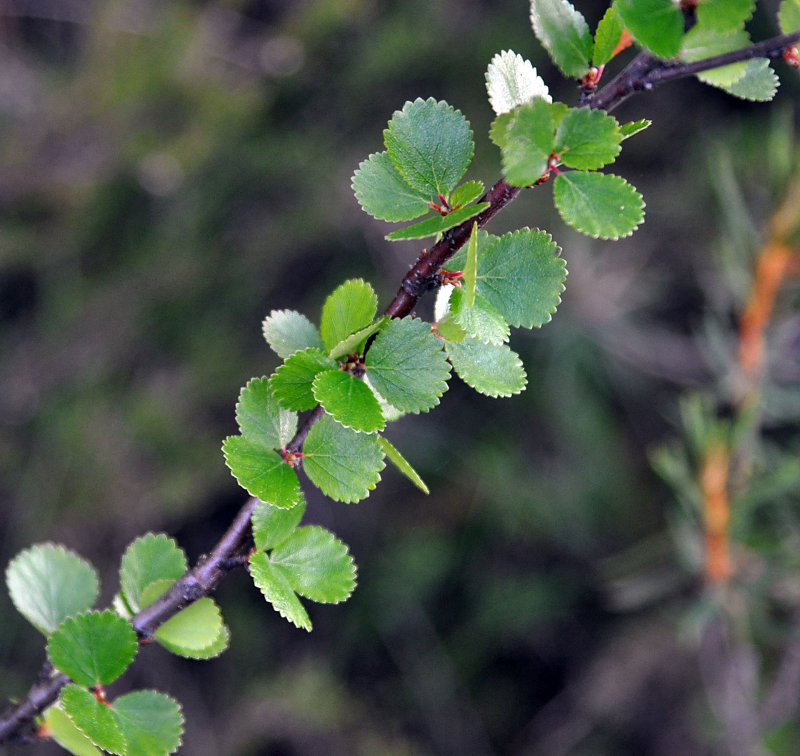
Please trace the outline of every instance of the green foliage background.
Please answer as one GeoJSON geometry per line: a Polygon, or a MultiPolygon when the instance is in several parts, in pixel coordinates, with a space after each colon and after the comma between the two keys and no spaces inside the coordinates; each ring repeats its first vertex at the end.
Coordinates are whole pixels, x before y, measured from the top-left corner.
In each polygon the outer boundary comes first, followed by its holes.
{"type": "MultiPolygon", "coordinates": [[[[31,542],[53,540],[75,549],[101,567],[103,600],[111,601],[118,559],[128,542],[145,531],[168,531],[195,559],[217,539],[244,497],[222,463],[221,438],[236,431],[234,405],[242,383],[275,367],[259,328],[268,310],[290,307],[317,319],[325,294],[347,276],[369,279],[387,304],[420,245],[384,242],[387,227],[361,212],[350,191],[350,175],[367,154],[382,148],[381,132],[392,111],[418,96],[445,99],[468,116],[478,140],[472,177],[491,183],[499,174],[499,154],[486,135],[491,116],[482,76],[493,53],[510,47],[533,60],[557,99],[574,100],[530,33],[524,0],[486,2],[446,0],[184,1],[110,0],[100,3],[28,3],[26,13],[0,10],[0,555],[3,564],[31,542]]],[[[632,238],[613,243],[590,242],[565,228],[552,210],[548,185],[527,193],[489,227],[495,234],[525,224],[548,229],[561,245],[570,273],[562,307],[542,332],[516,337],[529,377],[529,389],[514,399],[493,401],[454,384],[435,412],[397,422],[389,436],[431,487],[428,498],[390,469],[370,499],[356,505],[333,504],[310,492],[307,521],[330,527],[350,546],[360,569],[360,586],[346,606],[311,606],[315,630],[309,637],[278,618],[241,574],[225,580],[218,598],[232,631],[232,649],[215,661],[191,664],[150,646],[116,689],[156,686],[181,700],[188,720],[183,753],[258,756],[281,754],[701,753],[709,720],[691,642],[681,642],[681,620],[696,594],[696,582],[679,567],[665,527],[676,504],[649,468],[646,449],[674,433],[677,395],[713,379],[702,324],[727,308],[714,260],[721,228],[737,220],[719,212],[719,191],[740,175],[759,221],[769,210],[769,176],[753,167],[768,153],[776,170],[790,166],[798,78],[786,74],[775,106],[742,104],[691,81],[628,101],[618,119],[653,118],[654,126],[631,141],[617,167],[646,196],[648,220],[632,238]]],[[[43,646],[1,594],[0,664],[3,698],[24,693],[43,660],[43,646]]],[[[604,4],[584,1],[577,4],[595,24],[604,4]]],[[[763,37],[774,33],[766,16],[755,21],[763,37]]],[[[29,753],[56,752],[38,744],[29,753]]]]}

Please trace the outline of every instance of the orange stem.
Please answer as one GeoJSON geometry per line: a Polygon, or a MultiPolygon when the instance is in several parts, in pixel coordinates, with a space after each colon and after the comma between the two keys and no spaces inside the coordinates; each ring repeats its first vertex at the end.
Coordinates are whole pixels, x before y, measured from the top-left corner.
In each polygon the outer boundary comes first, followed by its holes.
{"type": "Polygon", "coordinates": [[[724,583],[732,576],[733,571],[729,548],[729,533],[730,511],[727,489],[729,466],[729,451],[725,444],[718,442],[709,446],[702,466],[699,479],[704,505],[705,543],[705,573],[707,581],[712,584],[724,583]]]}

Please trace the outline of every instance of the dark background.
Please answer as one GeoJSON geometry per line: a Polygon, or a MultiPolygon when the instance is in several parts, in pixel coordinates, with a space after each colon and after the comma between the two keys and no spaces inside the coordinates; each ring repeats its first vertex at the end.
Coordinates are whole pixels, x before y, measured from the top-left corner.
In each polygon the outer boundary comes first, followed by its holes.
{"type": "MultiPolygon", "coordinates": [[[[755,244],[773,203],[771,174],[793,167],[798,76],[779,63],[783,84],[774,104],[742,103],[691,80],[630,100],[615,113],[620,121],[649,117],[655,125],[628,142],[614,170],[637,186],[647,201],[647,224],[618,243],[589,241],[565,227],[553,210],[548,185],[529,192],[491,223],[495,234],[522,225],[546,227],[561,245],[570,273],[560,311],[542,331],[512,335],[530,376],[527,392],[506,401],[482,398],[455,380],[436,411],[396,422],[388,434],[431,487],[426,498],[390,468],[369,498],[355,506],[329,502],[310,488],[307,520],[329,527],[350,546],[360,569],[359,589],[344,606],[309,606],[315,630],[309,635],[286,624],[241,573],[226,578],[216,595],[233,634],[230,649],[217,660],[190,663],[148,646],[112,695],[132,687],[157,687],[181,700],[187,721],[182,752],[194,756],[283,756],[291,754],[713,754],[716,724],[700,683],[692,615],[703,595],[696,565],[674,541],[678,504],[650,467],[648,452],[677,434],[678,398],[690,389],[719,387],[748,267],[726,269],[725,238],[755,244]],[[739,196],[755,226],[730,204],[739,196]]],[[[104,605],[117,589],[118,558],[134,536],[165,530],[195,559],[215,542],[244,499],[219,452],[222,437],[236,431],[233,408],[241,384],[277,365],[261,336],[261,320],[271,309],[294,308],[317,320],[325,294],[346,277],[365,277],[387,305],[420,245],[384,242],[388,227],[361,212],[348,186],[357,163],[382,147],[381,132],[393,111],[417,96],[444,99],[467,115],[476,134],[476,160],[468,176],[491,184],[499,175],[499,154],[486,135],[492,117],[482,76],[493,53],[510,48],[533,60],[556,97],[574,104],[576,89],[552,68],[530,30],[525,0],[295,0],[289,1],[5,0],[0,1],[0,562],[34,542],[55,541],[75,550],[99,567],[104,605]]],[[[15,613],[5,591],[0,596],[0,696],[24,695],[43,662],[43,639],[15,613]]],[[[753,20],[756,39],[777,33],[766,11],[753,20]]],[[[604,3],[576,2],[594,27],[604,3]]],[[[23,752],[49,755],[56,747],[39,744],[23,752]]]]}

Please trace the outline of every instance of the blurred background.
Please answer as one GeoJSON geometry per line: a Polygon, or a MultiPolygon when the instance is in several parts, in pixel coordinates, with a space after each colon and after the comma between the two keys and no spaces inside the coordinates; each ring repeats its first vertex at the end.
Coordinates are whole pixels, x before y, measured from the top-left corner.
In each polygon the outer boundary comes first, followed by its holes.
{"type": "MultiPolygon", "coordinates": [[[[645,194],[647,221],[631,238],[610,244],[578,237],[553,212],[549,185],[527,192],[488,227],[496,234],[523,225],[548,228],[562,247],[570,274],[560,311],[540,332],[511,335],[529,374],[528,390],[514,399],[487,400],[454,381],[435,412],[398,421],[388,434],[432,489],[426,498],[390,468],[368,499],[354,506],[329,502],[308,487],[308,521],[323,524],[348,543],[361,571],[355,596],[342,606],[311,605],[311,635],[283,622],[242,573],[229,575],[216,594],[232,633],[230,650],[211,662],[188,662],[149,646],[112,695],[133,687],[158,687],[181,701],[187,720],[182,753],[198,756],[282,756],[313,754],[710,754],[736,751],[724,732],[746,704],[721,705],[702,663],[716,657],[704,644],[709,614],[735,615],[734,656],[757,696],[797,648],[800,475],[797,471],[800,347],[797,282],[783,287],[773,310],[754,442],[768,492],[755,499],[738,541],[744,565],[721,598],[705,581],[689,446],[681,441],[680,417],[707,426],[725,418],[736,396],[736,327],[770,221],[797,173],[798,75],[781,62],[782,87],[770,105],[742,102],[690,80],[627,101],[615,114],[620,121],[651,117],[655,125],[629,141],[614,169],[645,194]],[[651,460],[679,487],[678,495],[653,469],[651,460]],[[780,466],[781,485],[767,485],[780,466]]],[[[578,92],[551,67],[530,30],[525,0],[0,0],[0,564],[33,542],[60,542],[95,563],[107,604],[117,589],[117,563],[128,542],[145,531],[168,532],[195,559],[214,544],[245,498],[223,464],[220,441],[235,430],[234,406],[241,384],[277,365],[261,336],[261,320],[272,309],[293,308],[317,321],[325,294],[347,276],[369,279],[387,305],[420,245],[383,241],[389,227],[362,214],[350,191],[350,175],[367,154],[383,149],[381,132],[393,111],[417,96],[444,99],[467,115],[476,134],[476,160],[468,176],[492,184],[499,176],[499,155],[486,136],[491,117],[482,75],[494,53],[510,48],[532,59],[557,98],[574,104],[578,92]]],[[[43,640],[14,610],[4,589],[0,595],[0,697],[24,696],[44,660],[43,640]]],[[[798,753],[799,722],[793,704],[753,734],[747,753],[798,753]]],[[[776,35],[774,3],[766,2],[750,25],[755,39],[776,35]]],[[[593,28],[606,3],[577,1],[593,28]]],[[[61,752],[44,742],[19,751],[36,755],[61,752]]],[[[786,690],[800,700],[800,671],[786,690]]]]}

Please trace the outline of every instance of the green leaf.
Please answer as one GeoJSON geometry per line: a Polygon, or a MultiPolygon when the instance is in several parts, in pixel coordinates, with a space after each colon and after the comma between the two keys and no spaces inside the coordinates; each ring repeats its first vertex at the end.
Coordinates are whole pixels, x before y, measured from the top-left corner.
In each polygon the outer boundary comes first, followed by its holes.
{"type": "Polygon", "coordinates": [[[98,597],[99,585],[97,574],[92,565],[73,552],[61,546],[48,543],[33,546],[19,553],[8,566],[6,572],[6,582],[12,602],[17,610],[43,634],[51,634],[68,616],[90,609],[98,597]]]}
{"type": "Polygon", "coordinates": [[[260,442],[244,436],[229,436],[223,443],[223,450],[227,466],[242,487],[257,498],[283,508],[291,508],[300,503],[303,499],[296,473],[287,465],[276,451],[265,446],[260,442]]]}
{"type": "Polygon", "coordinates": [[[764,58],[753,59],[748,63],[743,77],[724,89],[729,93],[742,99],[753,101],[769,101],[773,99],[779,85],[779,79],[771,67],[768,60],[764,58]]]}
{"type": "Polygon", "coordinates": [[[429,204],[430,200],[429,193],[415,189],[407,183],[394,166],[388,152],[372,153],[368,159],[360,163],[352,178],[352,188],[357,199],[363,210],[375,218],[393,222],[410,220],[419,217],[430,210],[429,204]]]}
{"type": "Polygon", "coordinates": [[[111,709],[98,701],[91,692],[74,684],[69,684],[60,692],[60,701],[64,711],[79,730],[83,733],[96,745],[103,750],[113,754],[128,754],[128,743],[111,709]]]}
{"type": "Polygon", "coordinates": [[[186,557],[175,541],[164,534],[149,533],[134,540],[128,547],[122,557],[120,567],[120,583],[122,599],[133,614],[148,605],[142,601],[142,593],[154,581],[163,579],[173,582],[182,576],[188,569],[186,557]]]}
{"type": "MultiPolygon", "coordinates": [[[[747,46],[750,41],[748,33],[742,29],[725,32],[720,32],[715,29],[708,29],[697,25],[685,35],[681,51],[681,59],[687,62],[693,62],[738,49],[747,46]]],[[[745,73],[747,62],[740,62],[696,74],[697,78],[709,84],[725,88],[739,80],[745,73]]]]}
{"type": "Polygon", "coordinates": [[[250,557],[250,573],[256,586],[279,614],[296,626],[308,631],[312,630],[312,624],[306,611],[291,586],[283,568],[272,563],[266,553],[259,550],[250,557]]]}
{"type": "MultiPolygon", "coordinates": [[[[189,605],[167,621],[156,630],[154,637],[163,647],[175,654],[186,658],[205,659],[218,655],[226,646],[216,649],[221,635],[227,640],[228,635],[219,608],[211,598],[204,597],[189,605]],[[208,652],[213,646],[215,652],[210,656],[208,652]]],[[[146,593],[153,601],[171,586],[171,581],[155,581],[146,593]]]]}
{"type": "Polygon", "coordinates": [[[563,220],[581,232],[594,238],[615,239],[630,235],[644,218],[644,203],[640,194],[622,178],[614,175],[576,171],[572,171],[556,176],[553,192],[555,204],[563,220]]]}
{"type": "Polygon", "coordinates": [[[474,145],[470,125],[463,115],[445,102],[438,102],[432,98],[426,100],[418,99],[413,102],[407,102],[401,111],[396,111],[384,132],[385,145],[393,164],[397,170],[411,186],[431,197],[441,194],[448,195],[460,181],[473,157],[474,145]]]}
{"type": "Polygon", "coordinates": [[[531,0],[531,10],[530,17],[534,32],[539,40],[547,50],[557,67],[568,77],[581,78],[587,73],[593,45],[588,25],[582,14],[578,11],[566,0],[531,0]]]}
{"type": "Polygon", "coordinates": [[[539,327],[550,320],[561,300],[566,272],[564,260],[558,256],[559,249],[548,233],[543,231],[525,228],[504,235],[483,249],[478,262],[478,293],[489,302],[511,326],[528,328],[539,327]]]}
{"type": "Polygon", "coordinates": [[[495,118],[490,126],[489,135],[490,140],[497,146],[501,148],[505,147],[508,141],[507,136],[509,126],[517,114],[514,111],[501,114],[495,118]]]}
{"type": "Polygon", "coordinates": [[[582,169],[596,169],[613,162],[620,151],[620,145],[622,138],[616,119],[599,110],[593,110],[584,107],[570,110],[561,121],[557,129],[555,150],[558,154],[561,162],[568,167],[582,169]]]}
{"type": "Polygon", "coordinates": [[[595,66],[604,65],[610,61],[619,42],[624,29],[624,25],[615,5],[611,5],[598,24],[595,34],[592,61],[595,66]]]}
{"type": "MultiPolygon", "coordinates": [[[[451,311],[455,322],[468,334],[485,343],[499,344],[508,340],[510,333],[510,326],[500,312],[481,295],[476,295],[475,304],[471,307],[467,307],[463,304],[464,296],[463,291],[456,288],[453,292],[451,298],[451,311]]],[[[438,331],[444,338],[448,338],[447,334],[439,326],[438,331]]],[[[460,335],[455,341],[462,341],[464,334],[460,335]]]]}
{"type": "Polygon", "coordinates": [[[296,529],[270,553],[270,560],[273,565],[280,566],[292,589],[302,596],[318,602],[337,603],[346,600],[351,594],[355,586],[356,568],[345,544],[328,531],[318,526],[304,526],[296,529]]]}
{"type": "Polygon", "coordinates": [[[635,121],[630,122],[620,125],[620,133],[623,140],[627,139],[652,125],[652,121],[645,119],[640,119],[635,121]]]}
{"type": "Polygon", "coordinates": [[[489,207],[489,203],[480,203],[451,211],[445,216],[437,215],[405,228],[397,230],[389,234],[385,238],[392,241],[419,239],[437,235],[477,215],[484,210],[489,207]]]}
{"type": "Polygon", "coordinates": [[[354,332],[372,323],[377,310],[377,296],[371,286],[361,279],[351,279],[338,286],[326,300],[323,307],[321,321],[321,335],[325,348],[329,352],[343,340],[354,332]]]}
{"type": "Polygon", "coordinates": [[[389,320],[389,316],[382,316],[367,326],[356,331],[338,343],[334,348],[330,350],[330,357],[333,359],[339,359],[347,355],[354,353],[362,354],[364,344],[368,338],[382,328],[389,320]]]}
{"type": "Polygon", "coordinates": [[[478,225],[474,222],[467,248],[467,260],[463,272],[462,284],[463,286],[463,303],[466,308],[474,307],[475,301],[477,279],[478,239],[478,225]]]}
{"type": "Polygon", "coordinates": [[[405,413],[401,410],[388,403],[385,398],[380,395],[371,383],[368,375],[365,375],[363,379],[365,383],[369,386],[377,398],[383,414],[384,418],[387,423],[392,422],[402,417],[405,413]]]}
{"type": "Polygon", "coordinates": [[[48,639],[47,649],[48,657],[53,666],[68,676],[76,683],[86,686],[106,685],[119,677],[133,660],[138,649],[138,639],[131,625],[112,611],[107,610],[103,612],[89,611],[66,619],[48,639]]]}
{"type": "Polygon", "coordinates": [[[449,200],[452,208],[458,209],[472,202],[483,194],[484,190],[484,186],[483,182],[476,180],[472,180],[466,182],[454,189],[449,200]]]}
{"type": "Polygon", "coordinates": [[[268,448],[280,448],[290,441],[297,429],[297,415],[283,408],[277,398],[271,392],[268,377],[251,379],[241,391],[236,407],[236,419],[242,435],[258,442],[268,448]]]}
{"type": "Polygon", "coordinates": [[[800,0],[782,0],[778,13],[779,26],[782,34],[790,34],[800,30],[800,0]]]}
{"type": "Polygon", "coordinates": [[[615,0],[615,4],[624,24],[640,45],[662,58],[673,58],[678,54],[683,36],[683,16],[678,6],[671,0],[615,0]]]}
{"type": "Polygon", "coordinates": [[[365,358],[365,366],[372,386],[393,406],[405,412],[415,413],[427,411],[438,403],[439,399],[446,391],[449,368],[440,340],[432,333],[429,324],[417,319],[408,317],[392,320],[384,331],[377,336],[365,358]]]}
{"type": "Polygon", "coordinates": [[[755,0],[701,0],[697,7],[697,26],[713,28],[719,31],[731,31],[741,28],[751,17],[756,4],[755,0]]]}
{"type": "Polygon", "coordinates": [[[508,50],[494,55],[485,75],[487,92],[491,106],[497,115],[510,112],[519,105],[526,104],[538,96],[548,102],[552,101],[547,87],[529,60],[525,59],[520,55],[508,50]]]}
{"type": "Polygon", "coordinates": [[[299,524],[305,511],[305,501],[292,509],[281,509],[264,502],[258,502],[251,517],[254,541],[257,548],[262,550],[272,548],[286,539],[299,524]]]}
{"type": "Polygon", "coordinates": [[[430,493],[429,489],[417,472],[396,448],[385,437],[380,436],[379,441],[386,457],[394,466],[418,488],[426,494],[430,493]]]}
{"type": "Polygon", "coordinates": [[[385,428],[385,421],[379,403],[371,389],[361,380],[347,372],[339,370],[320,373],[314,380],[313,389],[315,398],[336,421],[347,427],[360,432],[369,433],[385,428]]]}
{"type": "Polygon", "coordinates": [[[155,690],[139,690],[121,696],[114,701],[111,710],[118,725],[126,738],[128,756],[166,756],[176,751],[180,745],[183,728],[183,718],[179,703],[169,696],[155,690]]]}
{"type": "Polygon", "coordinates": [[[486,344],[467,336],[461,343],[446,342],[447,354],[456,372],[463,381],[480,393],[493,397],[508,396],[520,393],[524,388],[527,381],[526,374],[519,356],[506,345],[492,345],[486,344]]]}
{"type": "Polygon", "coordinates": [[[311,348],[293,353],[275,372],[269,380],[269,386],[274,396],[282,406],[290,410],[299,411],[313,409],[316,404],[312,389],[313,380],[320,372],[338,369],[338,363],[318,349],[311,348]]]}
{"type": "Polygon", "coordinates": [[[47,709],[44,718],[44,728],[47,735],[55,742],[74,756],[101,756],[101,752],[94,746],[91,739],[78,728],[64,711],[57,704],[47,709]]]}
{"type": "Polygon", "coordinates": [[[364,498],[374,489],[380,479],[380,471],[384,468],[383,454],[375,435],[362,434],[344,427],[327,415],[321,418],[310,431],[303,448],[303,467],[310,480],[325,494],[335,500],[351,503],[364,498]]]}
{"type": "Polygon", "coordinates": [[[311,348],[323,348],[322,341],[316,327],[309,321],[307,317],[295,311],[287,310],[274,310],[264,320],[262,326],[264,336],[269,345],[278,356],[285,359],[296,351],[311,348]]]}
{"type": "Polygon", "coordinates": [[[505,144],[502,148],[502,161],[504,174],[509,183],[516,186],[527,186],[536,182],[546,172],[549,158],[554,149],[555,143],[554,131],[555,123],[552,107],[542,99],[538,98],[531,103],[523,106],[516,111],[505,132],[505,144]]]}

